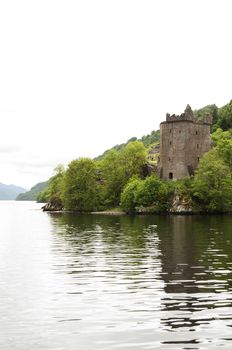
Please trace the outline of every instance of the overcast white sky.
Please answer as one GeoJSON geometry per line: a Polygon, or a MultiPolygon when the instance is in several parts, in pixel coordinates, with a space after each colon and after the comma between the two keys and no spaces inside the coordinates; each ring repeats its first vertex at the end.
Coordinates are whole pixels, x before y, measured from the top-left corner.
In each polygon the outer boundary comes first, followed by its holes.
{"type": "Polygon", "coordinates": [[[232,100],[232,51],[231,47],[232,23],[231,19],[232,7],[232,0],[140,0],[81,0],[27,0],[2,0],[0,4],[0,123],[1,127],[0,148],[0,182],[8,184],[12,183],[29,188],[36,183],[45,180],[52,175],[53,169],[58,163],[67,164],[73,159],[84,156],[94,157],[116,144],[121,143],[134,136],[140,137],[158,128],[166,113],[181,113],[188,102],[195,109],[215,102],[219,107],[232,100]]]}

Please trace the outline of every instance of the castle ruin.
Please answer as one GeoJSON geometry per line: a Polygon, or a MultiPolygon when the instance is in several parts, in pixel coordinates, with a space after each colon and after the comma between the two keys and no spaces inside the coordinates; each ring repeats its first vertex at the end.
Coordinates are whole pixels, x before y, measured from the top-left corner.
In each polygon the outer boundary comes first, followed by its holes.
{"type": "Polygon", "coordinates": [[[200,158],[211,148],[210,127],[212,123],[212,117],[208,113],[201,119],[195,118],[191,108],[188,104],[184,113],[180,115],[175,115],[166,114],[166,121],[160,124],[160,148],[159,165],[160,177],[163,179],[180,179],[184,177],[193,175],[198,165],[200,158]]]}

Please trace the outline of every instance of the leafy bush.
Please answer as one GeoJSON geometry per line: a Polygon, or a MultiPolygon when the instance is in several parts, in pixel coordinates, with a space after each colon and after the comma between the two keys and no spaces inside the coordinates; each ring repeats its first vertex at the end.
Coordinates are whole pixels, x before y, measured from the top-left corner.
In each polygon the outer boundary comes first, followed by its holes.
{"type": "Polygon", "coordinates": [[[105,204],[108,207],[113,207],[119,205],[120,199],[121,194],[124,187],[131,177],[136,176],[142,177],[142,171],[143,167],[146,162],[146,150],[144,146],[141,142],[135,141],[130,143],[124,148],[118,152],[114,150],[109,151],[101,162],[102,178],[103,182],[102,187],[102,192],[105,204]]]}
{"type": "Polygon", "coordinates": [[[63,200],[65,208],[69,210],[74,210],[82,212],[97,210],[99,207],[100,199],[99,201],[100,195],[97,172],[96,162],[88,158],[79,158],[81,159],[74,160],[70,163],[64,177],[64,183],[63,200]]]}
{"type": "Polygon", "coordinates": [[[121,203],[122,209],[128,212],[142,211],[157,212],[162,212],[167,210],[169,206],[169,199],[174,190],[173,183],[169,182],[165,182],[159,179],[155,174],[143,180],[137,178],[133,178],[125,187],[122,193],[121,198],[121,203]]]}
{"type": "Polygon", "coordinates": [[[214,212],[226,212],[232,210],[232,180],[231,171],[228,165],[220,158],[216,149],[214,149],[209,152],[202,158],[200,162],[199,167],[194,178],[192,186],[192,194],[193,198],[199,206],[203,211],[214,212]]]}
{"type": "Polygon", "coordinates": [[[138,190],[141,185],[143,181],[141,179],[137,178],[131,178],[127,185],[125,187],[121,195],[121,206],[123,210],[129,213],[133,213],[136,211],[137,201],[137,196],[138,190]]]}

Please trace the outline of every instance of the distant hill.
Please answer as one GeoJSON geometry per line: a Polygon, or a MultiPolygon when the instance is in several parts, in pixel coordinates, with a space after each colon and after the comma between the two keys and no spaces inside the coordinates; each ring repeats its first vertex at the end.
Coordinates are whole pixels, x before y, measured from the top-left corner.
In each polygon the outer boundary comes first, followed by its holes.
{"type": "Polygon", "coordinates": [[[18,186],[12,185],[7,185],[0,183],[0,200],[15,200],[19,193],[23,193],[27,191],[26,189],[18,186]]]}
{"type": "Polygon", "coordinates": [[[37,184],[30,189],[31,190],[23,193],[21,193],[19,194],[16,199],[18,201],[34,201],[36,200],[36,196],[38,193],[39,192],[47,188],[48,184],[48,181],[46,181],[37,184]]]}

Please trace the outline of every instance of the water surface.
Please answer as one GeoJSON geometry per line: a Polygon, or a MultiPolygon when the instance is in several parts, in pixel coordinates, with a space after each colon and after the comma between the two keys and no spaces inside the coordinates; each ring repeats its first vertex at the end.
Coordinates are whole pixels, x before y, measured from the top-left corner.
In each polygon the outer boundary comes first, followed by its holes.
{"type": "Polygon", "coordinates": [[[0,204],[0,345],[1,349],[38,350],[55,349],[59,350],[138,349],[232,349],[232,343],[232,216],[159,216],[113,217],[88,215],[54,214],[43,213],[39,209],[41,205],[30,202],[2,202],[0,204]]]}

